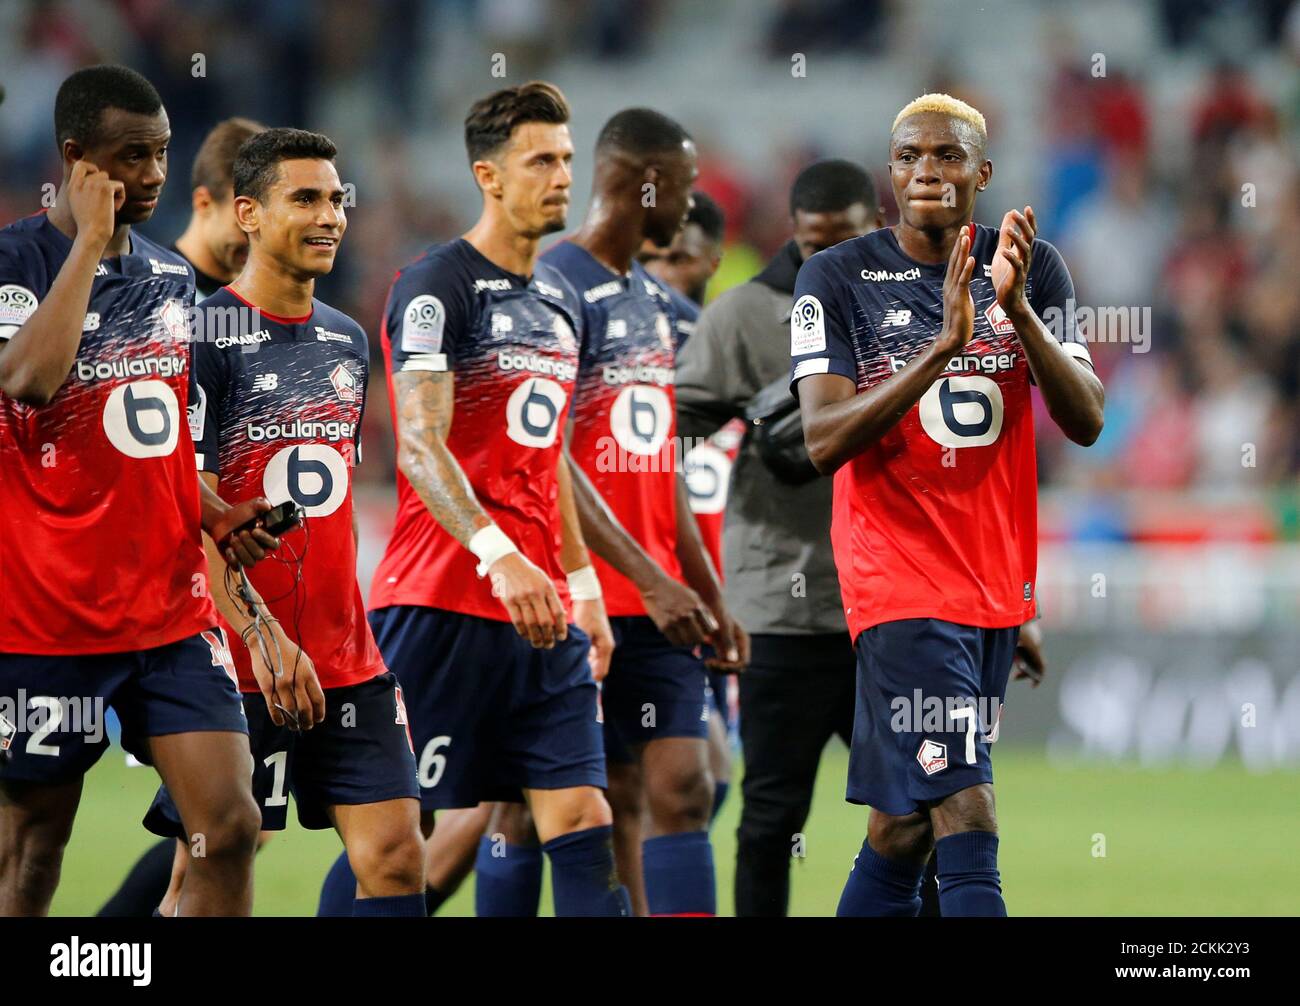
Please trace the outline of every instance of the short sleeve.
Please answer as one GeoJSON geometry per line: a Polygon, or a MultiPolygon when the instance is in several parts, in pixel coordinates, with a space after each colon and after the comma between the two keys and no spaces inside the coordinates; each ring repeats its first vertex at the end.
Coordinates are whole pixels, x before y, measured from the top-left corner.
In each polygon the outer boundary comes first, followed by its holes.
{"type": "Polygon", "coordinates": [[[45,285],[39,264],[23,255],[21,246],[11,238],[0,234],[0,341],[8,341],[35,312],[45,292],[45,285]]]}
{"type": "Polygon", "coordinates": [[[219,441],[223,408],[229,381],[227,355],[210,341],[197,340],[192,342],[190,367],[192,396],[187,411],[191,436],[194,443],[198,470],[220,474],[219,441]]]}
{"type": "Polygon", "coordinates": [[[1060,252],[1049,242],[1035,239],[1031,267],[1029,304],[1035,313],[1069,355],[1092,365],[1091,356],[1077,323],[1075,291],[1072,279],[1060,252]]]}
{"type": "Polygon", "coordinates": [[[808,259],[800,269],[795,286],[795,299],[790,320],[791,356],[792,360],[791,393],[797,398],[799,380],[815,374],[837,374],[857,383],[857,368],[852,331],[844,316],[840,301],[842,284],[837,282],[829,260],[823,251],[808,259]]]}
{"type": "Polygon", "coordinates": [[[398,274],[392,286],[385,306],[384,323],[391,347],[391,364],[394,373],[405,371],[450,371],[456,369],[458,353],[466,342],[466,328],[472,317],[472,302],[465,282],[453,265],[445,260],[433,259],[419,262],[398,274]]]}

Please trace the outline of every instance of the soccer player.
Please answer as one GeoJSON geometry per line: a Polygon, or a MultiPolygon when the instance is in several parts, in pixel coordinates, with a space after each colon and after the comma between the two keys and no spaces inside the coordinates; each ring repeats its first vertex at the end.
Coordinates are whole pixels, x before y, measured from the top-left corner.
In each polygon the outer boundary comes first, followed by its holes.
{"type": "Polygon", "coordinates": [[[191,218],[185,230],[171,247],[190,263],[195,273],[197,300],[201,301],[234,280],[242,269],[249,253],[248,235],[241,229],[235,213],[233,183],[233,167],[236,154],[244,141],[265,129],[261,124],[245,118],[225,119],[209,132],[200,147],[191,170],[191,218]]]}
{"type": "MultiPolygon", "coordinates": [[[[191,170],[192,214],[186,230],[170,248],[189,262],[195,278],[196,300],[201,301],[236,278],[248,255],[248,236],[239,228],[234,209],[233,168],[236,153],[243,141],[266,127],[248,119],[232,118],[217,124],[204,139],[191,170]]],[[[174,872],[175,842],[162,840],[143,853],[121,885],[97,914],[104,917],[150,917],[164,899],[174,872]]]]}
{"type": "Polygon", "coordinates": [[[172,792],[187,830],[206,835],[206,855],[186,878],[183,913],[247,915],[252,908],[252,858],[259,822],[249,780],[249,747],[226,637],[211,603],[200,529],[220,544],[218,555],[231,564],[251,565],[279,543],[262,529],[231,533],[270,508],[263,498],[230,507],[198,480],[185,412],[196,399],[188,345],[193,276],[185,262],[132,229],[151,216],[166,178],[169,123],[157,91],[140,74],[121,66],[94,66],[75,72],[60,85],[55,104],[55,132],[64,166],[55,206],[0,230],[0,512],[0,704],[0,915],[42,915],[49,909],[85,776],[107,746],[101,723],[105,704],[117,711],[126,750],[155,767],[172,792]],[[65,729],[73,713],[91,714],[79,733],[65,729]]]}
{"type": "Polygon", "coordinates": [[[382,341],[390,376],[399,458],[397,522],[373,583],[371,620],[382,654],[403,685],[415,738],[426,833],[435,809],[473,807],[483,801],[526,798],[551,866],[556,915],[626,915],[629,897],[615,875],[594,672],[602,675],[613,642],[577,516],[561,440],[577,370],[581,312],[573,292],[553,268],[536,260],[540,238],[563,228],[569,202],[572,150],[567,102],[553,85],[533,82],[498,91],[474,103],[465,121],[466,147],[484,205],[480,219],[462,238],[436,246],[397,273],[385,308],[382,341]],[[572,596],[573,626],[565,612],[572,596]]]}
{"type": "MultiPolygon", "coordinates": [[[[679,353],[695,330],[709,282],[721,264],[726,215],[708,194],[695,190],[685,225],[666,249],[657,247],[648,239],[637,256],[648,272],[664,285],[673,301],[679,353]]],[[[739,449],[745,426],[744,421],[736,419],[684,453],[684,473],[691,510],[716,571],[722,572],[721,534],[731,468],[739,449]]],[[[715,819],[725,801],[731,777],[729,676],[712,668],[707,671],[708,689],[712,706],[709,728],[709,761],[715,785],[711,820],[715,819]]]]}
{"type": "Polygon", "coordinates": [[[706,193],[697,190],[692,192],[691,205],[685,224],[667,247],[659,247],[649,240],[643,243],[637,257],[646,270],[668,289],[675,305],[685,309],[686,318],[678,318],[678,332],[681,339],[687,338],[693,330],[693,322],[706,298],[707,286],[721,264],[725,231],[725,216],[720,206],[706,193]]]}
{"type": "MultiPolygon", "coordinates": [[[[315,280],[331,271],[347,225],[333,144],[326,136],[297,129],[276,128],[257,133],[240,147],[233,171],[233,197],[238,223],[251,240],[248,261],[237,281],[202,302],[194,351],[200,398],[191,420],[201,475],[214,489],[237,497],[259,489],[276,502],[290,500],[303,509],[305,527],[285,538],[297,561],[264,563],[250,576],[245,599],[233,583],[215,585],[213,595],[224,624],[242,641],[232,643],[254,759],[254,794],[262,809],[262,830],[283,831],[290,788],[304,828],[338,830],[357,881],[350,915],[425,917],[423,855],[414,754],[401,691],[383,661],[367,622],[356,578],[356,537],[350,476],[358,458],[370,359],[365,332],[354,320],[313,298],[315,280]]],[[[146,817],[146,826],[160,835],[184,837],[165,789],[146,817]]],[[[176,878],[161,914],[176,893],[176,878]]]]}
{"type": "Polygon", "coordinates": [[[810,257],[799,273],[791,322],[792,388],[800,398],[806,446],[819,471],[835,474],[833,538],[845,609],[858,660],[857,695],[847,797],[871,807],[866,838],[842,894],[838,915],[916,915],[925,860],[934,848],[943,916],[1005,916],[997,862],[998,841],[990,759],[1020,627],[1035,616],[1037,494],[1030,382],[1036,382],[1051,418],[1073,442],[1089,446],[1102,428],[1104,392],[1073,324],[1073,284],[1056,248],[1037,238],[1032,208],[1008,211],[998,230],[971,224],[975,201],[992,176],[984,118],[976,109],[947,95],[929,93],[904,106],[891,126],[890,175],[901,222],[810,257]],[[1055,335],[1043,319],[1061,321],[1055,335]]]}
{"type": "MultiPolygon", "coordinates": [[[[725,608],[716,574],[689,508],[684,481],[678,471],[673,392],[676,340],[671,297],[634,258],[645,239],[661,247],[670,245],[687,218],[696,170],[695,144],[678,123],[651,109],[633,108],[616,113],[603,127],[596,142],[596,169],[589,214],[578,231],[542,256],[570,281],[581,297],[586,335],[574,403],[570,453],[619,522],[662,568],[689,585],[709,606],[717,625],[709,634],[721,667],[738,668],[747,660],[748,640],[725,608]]],[[[596,565],[614,628],[616,644],[602,698],[613,762],[624,748],[641,769],[649,827],[640,850],[647,906],[650,915],[711,915],[716,913],[713,855],[707,829],[714,801],[707,740],[709,709],[704,663],[693,651],[669,639],[655,624],[635,583],[598,553],[596,565]]],[[[619,865],[635,860],[635,849],[619,865]]]]}

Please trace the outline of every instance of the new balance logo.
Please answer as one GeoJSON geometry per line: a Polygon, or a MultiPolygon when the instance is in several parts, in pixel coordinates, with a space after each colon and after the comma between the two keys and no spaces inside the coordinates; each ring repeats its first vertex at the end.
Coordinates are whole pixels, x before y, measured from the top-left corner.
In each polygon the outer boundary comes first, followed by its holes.
{"type": "Polygon", "coordinates": [[[258,392],[275,390],[278,386],[278,374],[273,372],[258,375],[254,378],[253,385],[253,391],[258,392]]]}
{"type": "Polygon", "coordinates": [[[881,323],[881,328],[896,327],[904,327],[910,324],[912,313],[909,309],[894,309],[886,312],[881,323]]]}

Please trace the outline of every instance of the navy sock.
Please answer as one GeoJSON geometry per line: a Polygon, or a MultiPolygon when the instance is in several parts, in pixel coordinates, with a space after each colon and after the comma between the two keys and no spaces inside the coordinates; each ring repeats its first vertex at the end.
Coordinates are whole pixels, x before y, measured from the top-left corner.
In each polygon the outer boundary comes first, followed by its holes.
{"type": "Polygon", "coordinates": [[[426,915],[432,917],[447,899],[447,895],[443,893],[431,886],[427,886],[424,894],[426,915]]]}
{"type": "Polygon", "coordinates": [[[602,826],[570,833],[551,840],[541,847],[551,861],[553,896],[556,916],[631,916],[629,892],[619,882],[613,856],[611,826],[602,826]]]}
{"type": "Polygon", "coordinates": [[[695,831],[661,836],[643,841],[642,847],[643,873],[649,912],[653,916],[712,916],[716,914],[716,891],[712,845],[707,832],[695,831]]]}
{"type": "Polygon", "coordinates": [[[137,861],[120,887],[96,914],[100,917],[152,917],[169,888],[176,845],[175,840],[165,839],[151,846],[137,861]]]}
{"type": "Polygon", "coordinates": [[[364,898],[357,898],[353,901],[351,914],[355,917],[427,917],[426,913],[424,895],[419,893],[412,894],[364,898]]]}
{"type": "Polygon", "coordinates": [[[499,847],[491,837],[485,835],[480,841],[476,860],[475,903],[476,915],[480,917],[537,917],[542,884],[543,863],[541,847],[502,843],[499,847]]]}
{"type": "Polygon", "coordinates": [[[874,851],[865,839],[843,891],[836,913],[838,917],[914,917],[919,913],[921,905],[920,888],[924,866],[887,859],[874,851]]]}
{"type": "Polygon", "coordinates": [[[1007,913],[1001,890],[997,859],[999,840],[994,832],[970,831],[950,835],[936,841],[940,907],[944,917],[1005,917],[1007,913]]]}
{"type": "Polygon", "coordinates": [[[329,870],[323,884],[316,917],[340,917],[353,915],[353,905],[356,895],[356,880],[347,857],[346,850],[339,856],[329,870]]]}
{"type": "Polygon", "coordinates": [[[729,790],[730,785],[728,781],[715,781],[715,793],[710,818],[710,825],[716,819],[724,803],[729,790]]]}

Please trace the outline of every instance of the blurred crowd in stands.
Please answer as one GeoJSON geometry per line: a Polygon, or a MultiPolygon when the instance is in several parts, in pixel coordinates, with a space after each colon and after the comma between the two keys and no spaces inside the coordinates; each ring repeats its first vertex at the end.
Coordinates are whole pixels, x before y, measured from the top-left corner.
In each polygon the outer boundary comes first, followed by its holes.
{"type": "MultiPolygon", "coordinates": [[[[1038,100],[1033,200],[1044,234],[1060,247],[1074,275],[1080,306],[1117,310],[1098,336],[1128,340],[1094,344],[1094,357],[1108,388],[1107,425],[1101,441],[1087,452],[1070,448],[1040,422],[1044,485],[1088,491],[1266,489],[1262,496],[1295,495],[1300,465],[1300,3],[1287,0],[1150,0],[1162,51],[1149,62],[1113,60],[1100,76],[1092,52],[1044,37],[1046,76],[1020,85],[1038,100]],[[1175,122],[1156,124],[1149,75],[1155,66],[1192,67],[1195,83],[1175,122]],[[1262,82],[1255,59],[1215,44],[1225,7],[1286,79],[1262,82]]],[[[230,114],[321,129],[338,141],[359,194],[336,273],[321,285],[320,296],[359,318],[377,345],[379,315],[392,271],[427,244],[453,237],[477,216],[477,202],[450,198],[422,178],[421,130],[458,130],[467,100],[497,83],[485,77],[452,83],[433,64],[452,50],[511,54],[510,83],[545,74],[565,86],[561,60],[580,58],[612,75],[633,64],[645,71],[696,12],[683,0],[191,0],[182,6],[163,0],[1,0],[0,223],[41,209],[42,182],[59,179],[50,118],[57,84],[76,66],[98,61],[125,62],[151,77],[164,97],[173,127],[172,173],[161,209],[145,230],[166,242],[180,233],[188,212],[188,165],[207,128],[230,114]]],[[[787,237],[787,188],[799,169],[822,152],[815,142],[779,144],[759,163],[709,143],[701,126],[701,186],[727,211],[727,257],[709,293],[749,278],[787,237]]],[[[793,50],[863,61],[888,60],[891,30],[906,5],[900,0],[772,0],[730,6],[735,17],[759,10],[766,21],[736,53],[725,31],[716,40],[720,59],[788,61],[793,50]]],[[[363,479],[383,484],[392,478],[392,444],[381,380],[372,381],[363,479]]],[[[996,140],[1003,112],[986,81],[916,75],[917,90],[947,89],[982,106],[996,140]]],[[[881,155],[872,168],[894,220],[881,155]]],[[[1004,207],[988,206],[981,222],[996,224],[1004,207]]]]}

